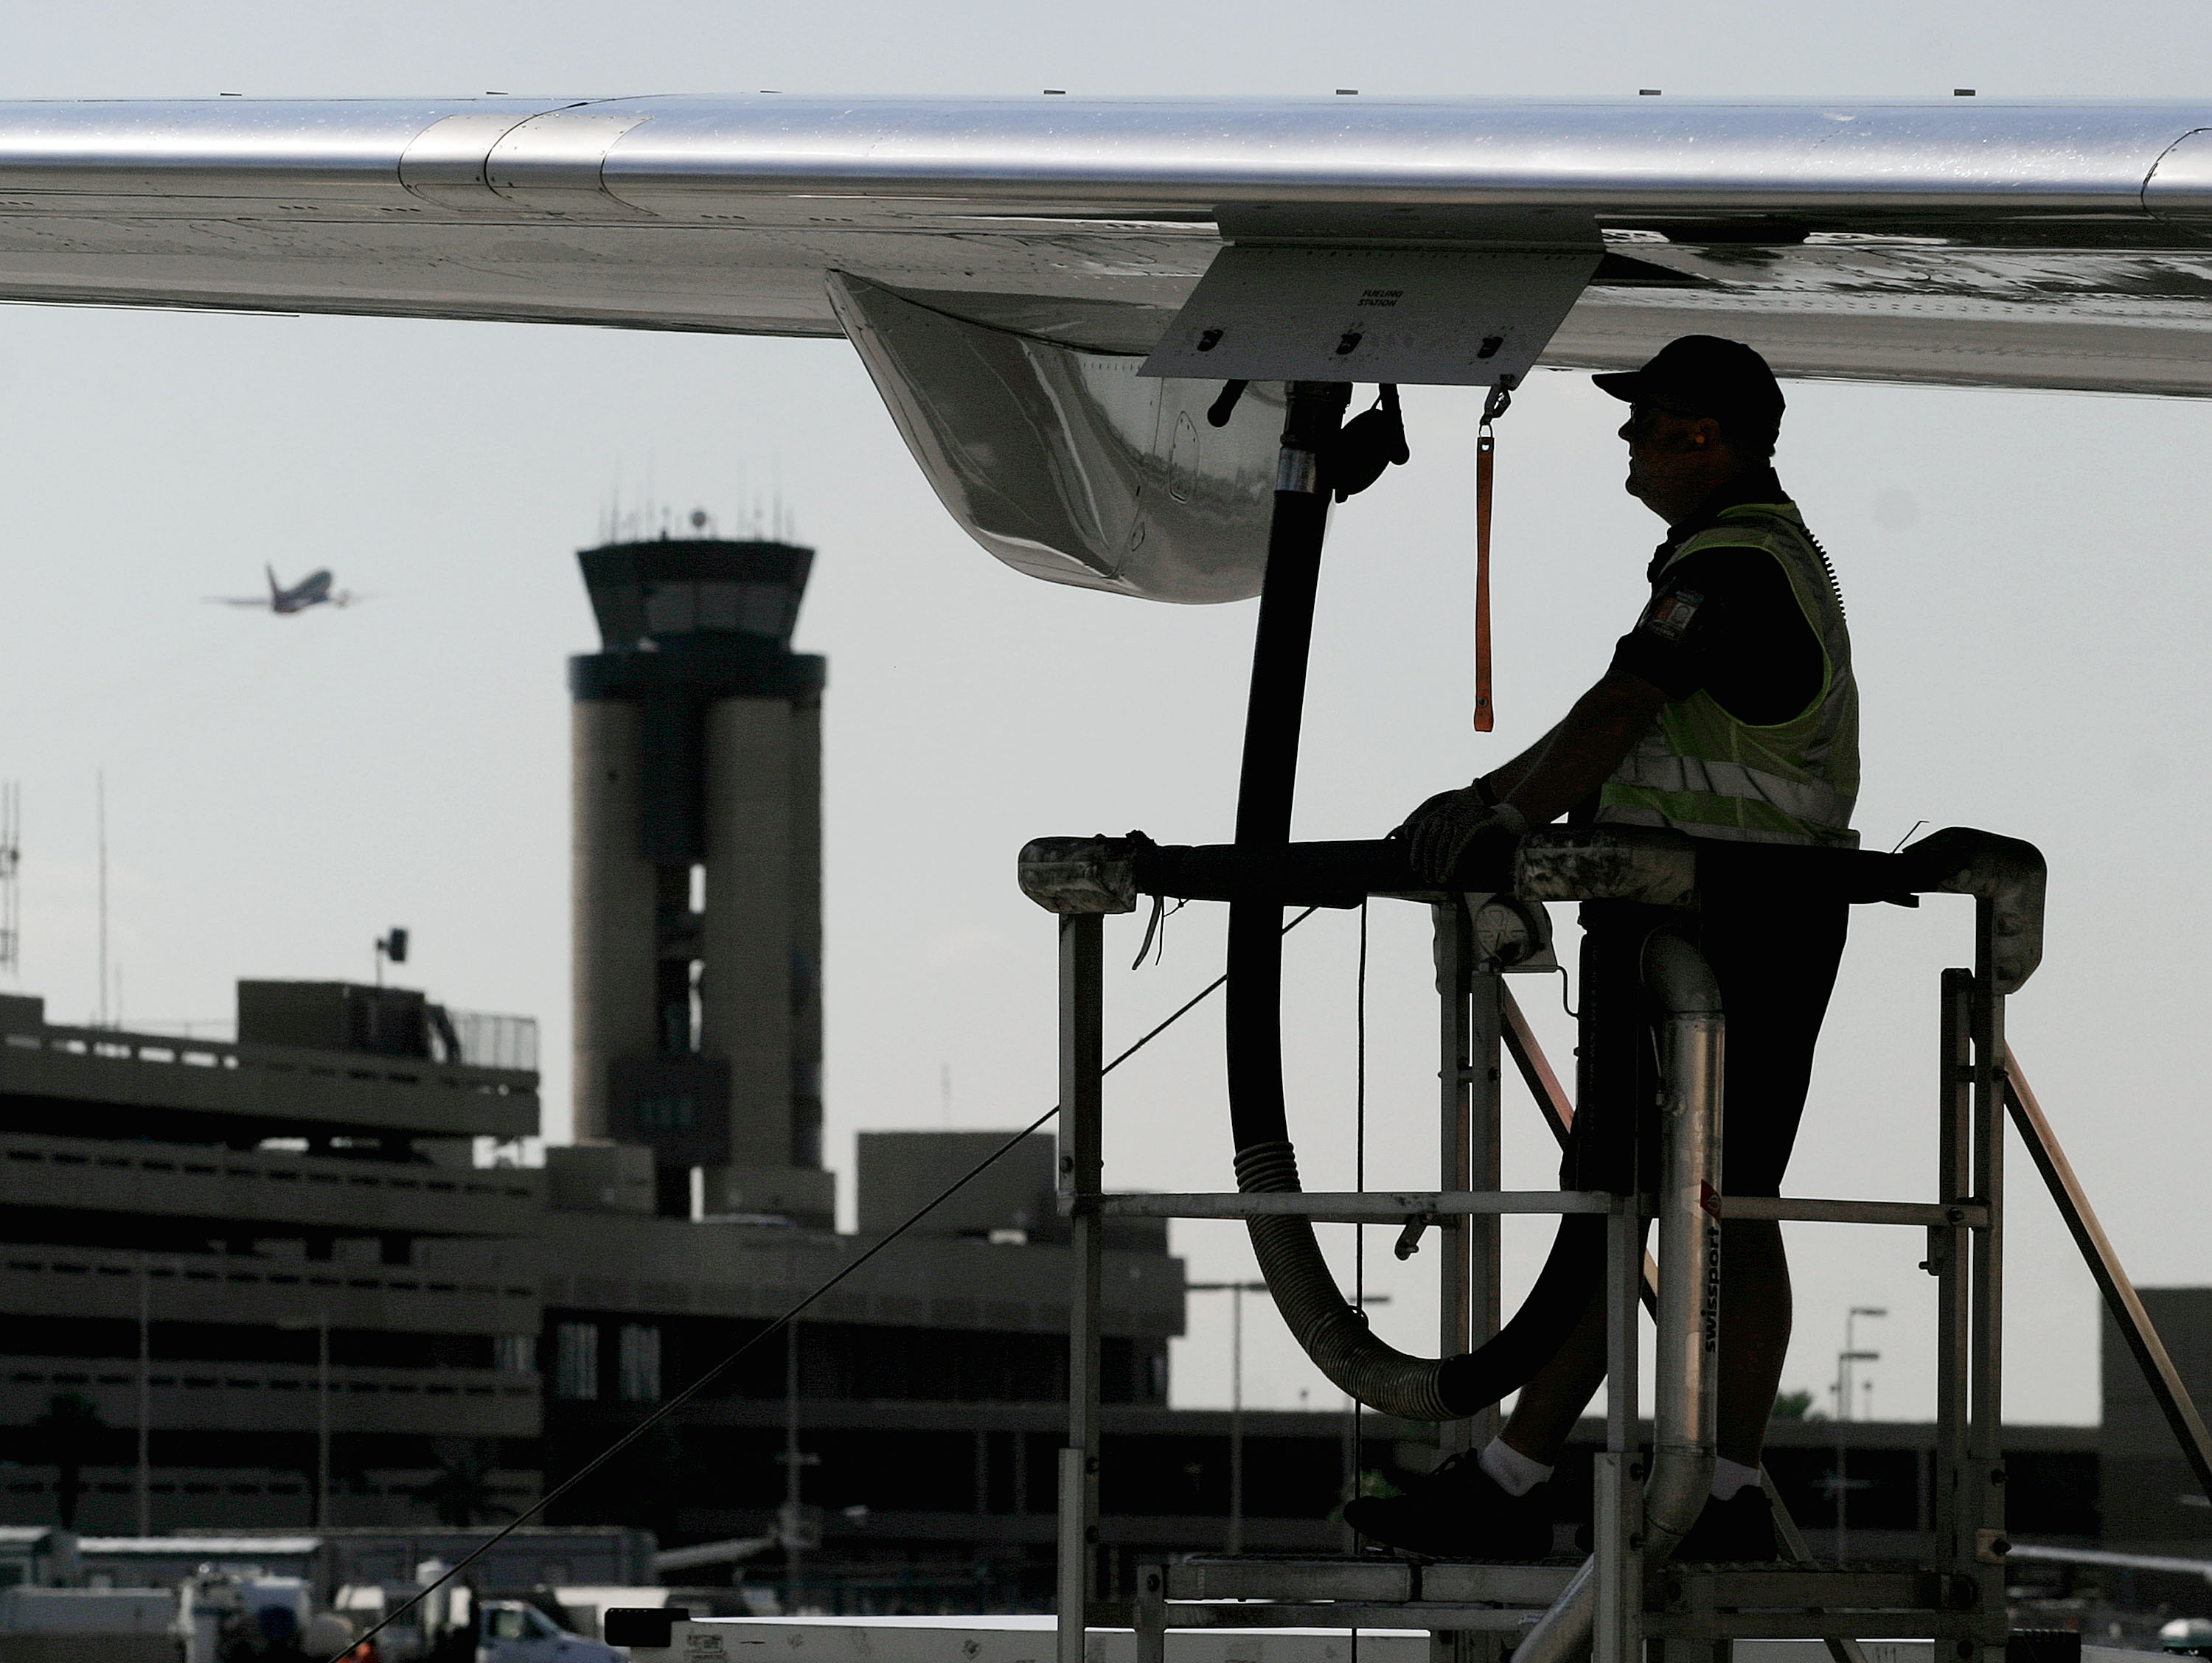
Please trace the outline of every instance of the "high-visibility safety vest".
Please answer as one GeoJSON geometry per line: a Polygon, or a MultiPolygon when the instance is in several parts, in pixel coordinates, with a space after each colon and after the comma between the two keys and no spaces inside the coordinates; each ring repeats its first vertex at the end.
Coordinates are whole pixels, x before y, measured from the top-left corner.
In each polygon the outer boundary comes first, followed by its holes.
{"type": "Polygon", "coordinates": [[[1668,827],[1699,837],[1749,842],[1854,847],[1859,839],[1849,825],[1860,781],[1857,696],[1842,603],[1832,570],[1793,504],[1743,503],[1723,510],[1717,524],[1688,537],[1661,571],[1692,555],[1717,548],[1762,549],[1778,560],[1821,647],[1825,666],[1819,692],[1804,708],[1780,723],[1761,725],[1741,721],[1704,689],[1662,706],[1651,727],[1601,787],[1600,822],[1668,827]]]}

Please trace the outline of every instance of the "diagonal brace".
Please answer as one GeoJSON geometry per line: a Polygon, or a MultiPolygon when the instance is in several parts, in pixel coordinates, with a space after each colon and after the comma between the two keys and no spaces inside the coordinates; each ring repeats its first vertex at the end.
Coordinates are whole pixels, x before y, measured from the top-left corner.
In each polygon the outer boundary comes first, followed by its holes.
{"type": "Polygon", "coordinates": [[[2199,1413],[2027,1081],[2013,1053],[2006,1048],[2006,1102],[2014,1122],[2102,1294],[2106,1307],[2136,1361],[2187,1461],[2207,1494],[2212,1494],[2212,1440],[2199,1413]]]}

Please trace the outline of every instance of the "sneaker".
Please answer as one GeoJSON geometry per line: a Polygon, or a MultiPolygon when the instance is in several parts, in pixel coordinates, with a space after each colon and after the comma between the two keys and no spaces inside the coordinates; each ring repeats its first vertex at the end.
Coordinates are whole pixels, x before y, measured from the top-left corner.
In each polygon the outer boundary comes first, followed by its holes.
{"type": "Polygon", "coordinates": [[[1552,1542],[1552,1514],[1547,1484],[1539,1484],[1522,1496],[1510,1496],[1480,1467],[1474,1451],[1455,1454],[1396,1497],[1358,1497],[1345,1504],[1343,1517],[1359,1534],[1394,1548],[1436,1558],[1509,1563],[1540,1560],[1550,1554],[1552,1542]]]}
{"type": "Polygon", "coordinates": [[[1671,1556],[1678,1563],[1770,1563],[1781,1557],[1769,1498],[1759,1484],[1747,1484],[1728,1502],[1709,1497],[1693,1527],[1671,1556]]]}

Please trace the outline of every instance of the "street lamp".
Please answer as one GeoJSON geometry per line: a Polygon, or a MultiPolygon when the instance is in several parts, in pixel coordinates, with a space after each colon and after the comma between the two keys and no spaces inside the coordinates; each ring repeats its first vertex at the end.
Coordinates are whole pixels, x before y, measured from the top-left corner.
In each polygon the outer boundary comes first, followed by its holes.
{"type": "MultiPolygon", "coordinates": [[[[801,1346],[799,1321],[794,1316],[785,1324],[786,1347],[784,1448],[777,1459],[786,1468],[785,1500],[778,1510],[775,1536],[784,1555],[785,1587],[783,1601],[787,1615],[801,1615],[805,1595],[805,1552],[821,1545],[821,1530],[803,1500],[803,1470],[821,1464],[819,1454],[801,1451],[801,1346]]],[[[786,1246],[786,1286],[796,1287],[798,1277],[795,1247],[786,1246]]]]}
{"type": "MultiPolygon", "coordinates": [[[[1226,1291],[1231,1295],[1232,1358],[1231,1375],[1230,1510],[1224,1550],[1231,1557],[1242,1554],[1243,1547],[1243,1433],[1242,1379],[1243,1360],[1243,1298],[1247,1292],[1263,1293],[1267,1290],[1264,1280],[1186,1283],[1186,1293],[1226,1291]]],[[[1368,1296],[1363,1303],[1369,1307],[1389,1303],[1388,1296],[1368,1296]]]]}
{"type": "Polygon", "coordinates": [[[1842,1424],[1851,1418],[1852,1403],[1853,1364],[1881,1360],[1880,1352],[1858,1349],[1854,1332],[1858,1318],[1883,1319],[1888,1315],[1887,1308],[1852,1306],[1847,1311],[1844,1347],[1838,1355],[1838,1374],[1835,1387],[1838,1429],[1835,1485],[1836,1521],[1836,1552],[1838,1563],[1847,1559],[1848,1496],[1852,1484],[1848,1476],[1848,1448],[1842,1424]]]}
{"type": "Polygon", "coordinates": [[[1231,1416],[1230,1511],[1224,1551],[1231,1557],[1241,1555],[1243,1546],[1243,1444],[1242,1381],[1243,1343],[1242,1308],[1244,1293],[1267,1291],[1265,1281],[1186,1283],[1186,1292],[1228,1291],[1231,1296],[1232,1322],[1232,1393],[1231,1416]]]}
{"type": "Polygon", "coordinates": [[[151,1316],[150,1265],[147,1253],[142,1251],[137,1257],[137,1365],[136,1382],[137,1458],[135,1492],[137,1533],[141,1539],[150,1537],[150,1326],[151,1316]]]}
{"type": "Polygon", "coordinates": [[[275,1326],[289,1331],[316,1330],[318,1336],[317,1412],[317,1462],[313,1526],[319,1531],[329,1528],[331,1473],[331,1323],[328,1310],[323,1310],[313,1319],[281,1320],[275,1326]]]}

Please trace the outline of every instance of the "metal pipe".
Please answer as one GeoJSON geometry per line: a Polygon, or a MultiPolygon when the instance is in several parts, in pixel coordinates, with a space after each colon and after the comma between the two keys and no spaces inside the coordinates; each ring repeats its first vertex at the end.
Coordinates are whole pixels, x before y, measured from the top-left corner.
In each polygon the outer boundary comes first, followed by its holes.
{"type": "MultiPolygon", "coordinates": [[[[1485,966],[1470,978],[1468,1035],[1473,1089],[1468,1143],[1470,1188],[1495,1193],[1503,1184],[1502,1071],[1504,976],[1495,966],[1485,966]]],[[[1503,1305],[1501,1222],[1498,1213],[1469,1215],[1464,1226],[1468,1291],[1466,1344],[1470,1350],[1485,1345],[1500,1332],[1506,1315],[1503,1305]]],[[[1478,1447],[1500,1430],[1502,1417],[1493,1405],[1471,1417],[1467,1447],[1478,1447]]]]}
{"type": "MultiPolygon", "coordinates": [[[[1717,985],[1702,956],[1685,938],[1662,930],[1646,943],[1643,963],[1644,983],[1662,1009],[1664,1032],[1663,1168],[1658,1190],[1659,1269],[1653,1460],[1645,1488],[1642,1551],[1646,1566],[1663,1563],[1694,1524],[1710,1490],[1712,1476],[1720,1256],[1720,1223],[1707,1203],[1717,1196],[1723,1061],[1723,1017],[1717,985]]],[[[1568,1663],[1589,1649],[1595,1612],[1598,1566],[1590,1559],[1515,1651],[1515,1663],[1568,1663]]]]}
{"type": "Polygon", "coordinates": [[[1060,1452],[1056,1663],[1085,1663],[1089,1602],[1095,1596],[1101,1438],[1100,1383],[1103,1223],[1094,1207],[1103,1186],[1103,915],[1090,913],[1060,917],[1059,958],[1060,1134],[1056,1190],[1072,1206],[1070,1247],[1069,1428],[1067,1445],[1060,1452]]]}
{"type": "Polygon", "coordinates": [[[1369,1192],[1300,1192],[1281,1193],[1220,1193],[1121,1194],[1102,1197],[1097,1209],[1103,1216],[1172,1218],[1248,1218],[1267,1216],[1291,1216],[1322,1222],[1399,1224],[1413,1216],[1458,1217],[1504,1215],[1607,1214],[1618,1209],[1618,1199],[1607,1193],[1568,1191],[1369,1192]]]}
{"type": "Polygon", "coordinates": [[[1720,1125],[1723,1103],[1723,1017],[1718,986],[1701,954],[1683,938],[1664,932],[1653,934],[1644,950],[1644,980],[1664,1010],[1666,1076],[1662,1104],[1666,1164],[1659,1202],[1660,1302],[1656,1344],[1655,1449],[1646,1494],[1644,1551],[1650,1563],[1662,1563],[1694,1524],[1710,1490],[1713,1471],[1721,1240],[1720,1222],[1708,1204],[1718,1195],[1720,1125]]]}
{"type": "Polygon", "coordinates": [[[2005,1518],[2002,1414],[2004,1135],[2005,980],[1998,968],[2006,942],[1996,894],[1976,893],[1975,968],[1968,1012],[1972,1044],[1972,1153],[1974,1198],[1990,1210],[1990,1226],[1972,1235],[1969,1253],[1971,1374],[1968,1394],[1967,1454],[1962,1524],[1972,1528],[1971,1575],[1979,1588],[1979,1614],[1968,1627],[1977,1644],[1973,1663],[1999,1663],[2006,1643],[2005,1583],[2000,1551],[2005,1518]]]}
{"type": "MultiPolygon", "coordinates": [[[[1440,1007],[1438,1182],[1443,1188],[1471,1192],[1478,1187],[1474,1176],[1474,1121],[1478,1101],[1487,1118],[1494,1118],[1487,1089],[1476,1095],[1472,1013],[1476,952],[1470,914],[1465,904],[1455,900],[1431,906],[1434,964],[1440,1007]]],[[[1475,1341],[1470,1300],[1474,1281],[1473,1234],[1464,1214],[1436,1219],[1438,1303],[1437,1355],[1447,1357],[1469,1351],[1475,1341]]],[[[1438,1447],[1439,1458],[1449,1459],[1479,1447],[1491,1429],[1472,1417],[1441,1424],[1438,1447]]]]}
{"type": "MultiPolygon", "coordinates": [[[[1929,1267],[1937,1278],[1937,1381],[1935,1514],[1937,1536],[1945,1562],[1954,1567],[1972,1562],[1972,1528],[1964,1521],[1971,1366],[1971,1291],[1966,1271],[1972,1241],[1968,1230],[1955,1224],[1929,1233],[1929,1267]]],[[[1972,972],[1954,967],[1942,973],[1939,1014],[1938,1099],[1938,1190],[1942,1200],[1961,1205],[1968,1199],[1971,1184],[1970,1099],[1972,1081],[1969,1009],[1972,996],[1972,972]]]]}

